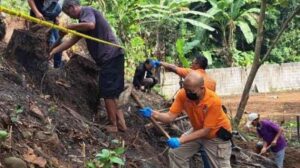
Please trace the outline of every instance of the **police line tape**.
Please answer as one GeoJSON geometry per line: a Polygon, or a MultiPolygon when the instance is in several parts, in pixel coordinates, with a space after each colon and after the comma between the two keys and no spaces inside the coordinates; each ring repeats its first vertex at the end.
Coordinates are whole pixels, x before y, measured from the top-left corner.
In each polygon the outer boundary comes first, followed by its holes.
{"type": "Polygon", "coordinates": [[[119,45],[97,38],[81,33],[55,24],[51,22],[46,21],[30,16],[17,11],[12,10],[4,7],[0,5],[0,12],[2,12],[6,13],[10,15],[16,16],[32,22],[45,26],[51,28],[57,29],[63,32],[72,34],[83,38],[95,41],[101,43],[125,49],[125,47],[119,45]]]}

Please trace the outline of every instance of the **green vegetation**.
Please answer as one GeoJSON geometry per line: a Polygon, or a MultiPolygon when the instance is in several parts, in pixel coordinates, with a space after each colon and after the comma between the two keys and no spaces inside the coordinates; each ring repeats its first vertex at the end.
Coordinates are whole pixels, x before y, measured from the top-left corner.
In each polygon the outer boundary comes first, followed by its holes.
{"type": "Polygon", "coordinates": [[[19,115],[24,112],[24,110],[22,106],[21,105],[17,105],[13,113],[10,114],[11,121],[14,123],[17,123],[19,120],[19,115]]]}
{"type": "MultiPolygon", "coordinates": [[[[134,65],[148,57],[155,58],[184,66],[188,66],[192,59],[192,53],[197,52],[203,53],[209,60],[211,67],[248,66],[252,64],[254,56],[254,50],[260,4],[260,0],[152,0],[114,0],[110,1],[104,0],[81,0],[81,4],[92,6],[100,10],[105,16],[113,27],[120,40],[127,49],[127,54],[126,63],[128,76],[134,73],[134,65]]],[[[298,16],[293,20],[288,29],[283,35],[279,42],[272,52],[270,57],[267,61],[270,63],[276,63],[295,62],[300,60],[300,40],[298,35],[300,31],[300,17],[298,16]]],[[[265,37],[262,50],[264,54],[278,31],[280,26],[286,18],[288,14],[294,10],[299,3],[297,0],[284,1],[280,0],[269,0],[267,8],[267,17],[265,23],[265,37]]],[[[10,0],[3,0],[2,5],[27,12],[28,8],[26,1],[10,0]]]]}
{"type": "Polygon", "coordinates": [[[115,149],[102,149],[100,152],[96,154],[95,159],[88,162],[86,166],[88,168],[111,168],[111,167],[119,165],[119,166],[123,166],[125,165],[125,161],[123,158],[124,152],[125,154],[125,149],[118,140],[112,140],[111,143],[112,145],[117,146],[113,148],[115,149]],[[120,146],[122,147],[119,147],[120,146]]]}
{"type": "Polygon", "coordinates": [[[8,135],[7,131],[1,130],[0,131],[0,142],[5,140],[8,136],[8,135]]]}

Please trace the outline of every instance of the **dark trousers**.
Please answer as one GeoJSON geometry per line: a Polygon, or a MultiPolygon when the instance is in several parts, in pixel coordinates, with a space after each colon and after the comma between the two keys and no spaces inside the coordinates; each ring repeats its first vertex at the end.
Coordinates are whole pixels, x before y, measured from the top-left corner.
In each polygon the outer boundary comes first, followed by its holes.
{"type": "MultiPolygon", "coordinates": [[[[57,29],[52,29],[50,30],[49,45],[51,46],[55,44],[59,38],[59,33],[57,29]]],[[[54,68],[58,68],[62,66],[62,53],[58,53],[56,54],[55,54],[53,58],[54,68]]]]}

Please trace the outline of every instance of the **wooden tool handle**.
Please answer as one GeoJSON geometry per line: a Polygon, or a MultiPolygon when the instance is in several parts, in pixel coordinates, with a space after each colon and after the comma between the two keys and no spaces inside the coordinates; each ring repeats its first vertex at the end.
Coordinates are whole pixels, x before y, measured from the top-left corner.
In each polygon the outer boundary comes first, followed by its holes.
{"type": "MultiPolygon", "coordinates": [[[[172,138],[170,136],[161,125],[159,125],[157,121],[152,117],[150,119],[153,124],[168,138],[172,138]]],[[[131,95],[136,102],[140,108],[144,108],[145,106],[140,101],[134,92],[132,92],[131,95]]]]}

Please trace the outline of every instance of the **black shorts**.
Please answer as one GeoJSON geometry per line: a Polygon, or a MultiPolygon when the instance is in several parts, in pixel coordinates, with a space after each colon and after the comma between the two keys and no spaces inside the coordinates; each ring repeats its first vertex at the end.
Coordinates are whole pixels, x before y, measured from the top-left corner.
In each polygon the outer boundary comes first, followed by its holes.
{"type": "Polygon", "coordinates": [[[117,99],[124,89],[124,56],[123,54],[109,60],[103,64],[101,65],[100,69],[99,78],[100,98],[111,99],[117,99]]]}

